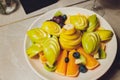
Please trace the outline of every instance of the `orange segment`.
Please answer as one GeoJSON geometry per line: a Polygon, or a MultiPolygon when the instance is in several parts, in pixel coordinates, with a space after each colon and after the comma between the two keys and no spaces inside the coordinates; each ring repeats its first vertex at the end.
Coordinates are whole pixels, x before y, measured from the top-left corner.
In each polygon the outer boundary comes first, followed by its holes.
{"type": "Polygon", "coordinates": [[[65,59],[67,56],[67,51],[65,50],[63,50],[58,58],[56,67],[56,71],[55,72],[59,74],[64,75],[66,74],[67,62],[66,64],[65,59]]]}
{"type": "Polygon", "coordinates": [[[94,58],[88,54],[86,53],[85,52],[83,48],[81,47],[79,47],[77,51],[86,58],[86,67],[89,69],[93,69],[97,67],[97,65],[98,67],[100,63],[94,58]]]}
{"type": "Polygon", "coordinates": [[[79,65],[75,64],[75,58],[73,56],[74,52],[76,52],[76,50],[73,50],[69,52],[69,56],[67,57],[69,57],[69,61],[67,65],[67,71],[66,76],[69,76],[74,77],[78,75],[79,71],[79,65]]]}
{"type": "Polygon", "coordinates": [[[47,60],[43,52],[40,52],[39,55],[39,60],[43,63],[45,63],[47,60]]]}

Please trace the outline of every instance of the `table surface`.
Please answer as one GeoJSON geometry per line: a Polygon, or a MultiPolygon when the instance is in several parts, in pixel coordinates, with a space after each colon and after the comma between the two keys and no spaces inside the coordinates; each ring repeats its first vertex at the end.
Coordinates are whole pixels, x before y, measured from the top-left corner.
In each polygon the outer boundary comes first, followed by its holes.
{"type": "MultiPolygon", "coordinates": [[[[0,29],[0,80],[41,80],[31,69],[28,65],[25,59],[24,54],[23,48],[24,36],[25,38],[26,31],[34,20],[37,19],[39,15],[22,21],[21,21],[4,26],[1,26],[0,29]]],[[[109,7],[105,5],[103,5],[105,11],[105,15],[103,16],[108,22],[111,25],[115,32],[117,36],[118,44],[118,49],[116,58],[114,62],[110,68],[103,76],[98,79],[100,80],[120,80],[120,75],[119,77],[120,71],[120,48],[119,50],[120,42],[120,6],[113,5],[112,7],[109,7]]],[[[80,4],[76,4],[72,6],[83,7],[84,7],[89,4],[87,3],[93,2],[91,1],[80,4]]],[[[1,19],[0,19],[1,22],[3,20],[1,19]]]]}
{"type": "Polygon", "coordinates": [[[37,15],[43,14],[45,12],[54,8],[58,8],[58,7],[71,5],[77,3],[81,1],[86,1],[84,0],[70,0],[68,4],[68,0],[59,0],[59,1],[49,6],[47,6],[43,8],[40,9],[28,14],[26,14],[23,8],[24,7],[20,5],[18,9],[18,10],[13,13],[9,15],[0,15],[0,19],[2,19],[0,22],[0,27],[5,25],[9,25],[11,23],[18,22],[19,21],[33,17],[37,15]],[[16,18],[13,18],[14,17],[16,18]]]}

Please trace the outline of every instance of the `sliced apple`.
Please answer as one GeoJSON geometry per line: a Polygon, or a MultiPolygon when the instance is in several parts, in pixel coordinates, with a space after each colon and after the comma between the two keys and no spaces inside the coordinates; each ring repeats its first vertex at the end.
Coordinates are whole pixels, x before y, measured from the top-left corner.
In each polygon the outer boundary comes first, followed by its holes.
{"type": "Polygon", "coordinates": [[[98,50],[100,43],[100,39],[99,35],[94,32],[87,32],[83,34],[82,39],[82,45],[86,53],[90,54],[93,53],[93,52],[98,50]]]}
{"type": "Polygon", "coordinates": [[[50,35],[46,33],[46,32],[39,28],[35,28],[33,29],[32,29],[28,31],[27,30],[27,35],[28,35],[31,41],[37,43],[35,42],[39,43],[43,41],[45,39],[43,38],[50,37],[50,35]]]}
{"type": "Polygon", "coordinates": [[[88,26],[88,22],[87,18],[83,15],[77,14],[79,15],[71,15],[69,19],[70,19],[70,23],[74,25],[76,29],[82,30],[86,30],[86,29],[88,26]]]}
{"type": "Polygon", "coordinates": [[[87,29],[88,32],[92,32],[93,31],[97,28],[98,28],[99,24],[97,17],[94,13],[93,15],[89,16],[88,19],[89,23],[89,27],[87,29]]]}
{"type": "Polygon", "coordinates": [[[101,41],[108,41],[112,39],[113,33],[111,30],[98,30],[97,29],[96,34],[97,32],[100,37],[101,41]]]}
{"type": "Polygon", "coordinates": [[[47,64],[51,67],[53,66],[60,52],[60,48],[57,38],[53,37],[51,38],[49,38],[44,41],[42,45],[43,47],[43,51],[45,56],[47,60],[47,64]],[[56,40],[55,41],[55,39],[56,39],[56,40]]]}
{"type": "Polygon", "coordinates": [[[45,21],[42,25],[42,27],[41,28],[46,32],[49,34],[57,36],[59,36],[61,29],[61,27],[56,23],[52,21],[45,21]]]}
{"type": "Polygon", "coordinates": [[[40,45],[42,44],[36,43],[34,44],[32,44],[26,51],[27,55],[31,58],[33,57],[43,50],[42,46],[40,45]]]}

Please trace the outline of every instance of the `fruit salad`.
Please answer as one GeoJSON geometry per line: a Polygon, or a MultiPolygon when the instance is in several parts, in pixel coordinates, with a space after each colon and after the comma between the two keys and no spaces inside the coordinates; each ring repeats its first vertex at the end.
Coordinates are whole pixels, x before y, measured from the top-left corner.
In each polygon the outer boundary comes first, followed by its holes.
{"type": "Polygon", "coordinates": [[[86,15],[78,13],[73,15],[72,14],[70,15],[65,14],[60,11],[57,11],[51,19],[44,21],[40,27],[31,29],[27,31],[27,34],[32,43],[31,45],[26,51],[27,54],[30,59],[34,59],[35,56],[38,56],[39,61],[43,64],[45,70],[49,71],[50,72],[54,72],[61,75],[73,77],[77,77],[81,71],[81,73],[85,73],[89,70],[93,70],[100,66],[101,65],[99,61],[101,59],[106,59],[107,56],[106,49],[107,48],[106,43],[107,43],[112,39],[113,33],[111,30],[108,30],[102,27],[96,14],[86,15]]]}

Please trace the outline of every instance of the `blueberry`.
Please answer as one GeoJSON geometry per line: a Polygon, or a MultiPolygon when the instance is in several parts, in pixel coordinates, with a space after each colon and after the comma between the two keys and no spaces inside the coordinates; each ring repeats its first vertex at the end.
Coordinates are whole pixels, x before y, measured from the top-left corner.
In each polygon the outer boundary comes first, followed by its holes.
{"type": "Polygon", "coordinates": [[[67,63],[69,62],[69,58],[67,56],[65,59],[66,64],[67,63]]]}
{"type": "Polygon", "coordinates": [[[65,20],[67,19],[67,16],[65,14],[61,17],[65,20]]]}
{"type": "Polygon", "coordinates": [[[80,53],[78,52],[74,52],[73,55],[73,57],[77,59],[80,58],[80,53]]]}
{"type": "Polygon", "coordinates": [[[86,73],[88,70],[85,65],[81,64],[79,68],[79,71],[83,73],[86,73]]]}

